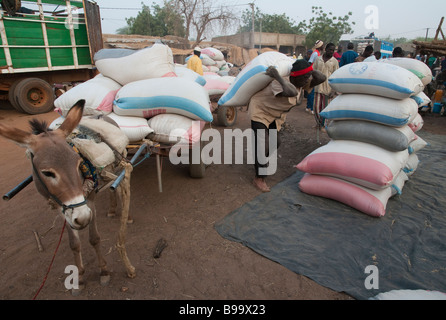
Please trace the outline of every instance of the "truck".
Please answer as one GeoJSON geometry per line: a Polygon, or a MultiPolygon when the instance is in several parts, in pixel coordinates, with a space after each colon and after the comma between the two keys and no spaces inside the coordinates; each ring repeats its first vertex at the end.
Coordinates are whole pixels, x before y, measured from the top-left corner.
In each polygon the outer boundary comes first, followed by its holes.
{"type": "Polygon", "coordinates": [[[347,46],[350,41],[354,44],[354,49],[358,54],[362,54],[362,53],[366,46],[371,45],[373,46],[375,52],[381,52],[381,58],[388,58],[392,56],[394,44],[388,41],[381,40],[372,35],[367,37],[355,38],[348,40],[341,40],[339,45],[343,48],[343,52],[348,51],[347,46]]]}
{"type": "Polygon", "coordinates": [[[93,60],[94,54],[103,47],[99,6],[92,0],[0,0],[1,4],[0,29],[1,36],[0,43],[0,99],[8,100],[17,111],[30,114],[46,113],[54,109],[54,100],[61,94],[77,83],[86,81],[94,77],[96,73],[93,60]]]}

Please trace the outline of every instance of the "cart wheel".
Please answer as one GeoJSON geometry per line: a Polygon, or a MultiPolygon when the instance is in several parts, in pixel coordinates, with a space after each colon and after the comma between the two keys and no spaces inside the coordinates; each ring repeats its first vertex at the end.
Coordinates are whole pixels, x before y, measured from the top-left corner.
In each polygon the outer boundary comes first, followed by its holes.
{"type": "Polygon", "coordinates": [[[9,101],[16,111],[23,113],[25,113],[24,111],[17,102],[16,99],[16,88],[18,84],[19,84],[21,80],[16,80],[10,87],[10,88],[8,92],[8,99],[9,101]]]}
{"type": "Polygon", "coordinates": [[[237,117],[237,111],[236,107],[232,106],[228,107],[229,106],[219,106],[217,110],[217,118],[220,125],[228,127],[232,126],[235,124],[237,117]]]}
{"type": "Polygon", "coordinates": [[[19,82],[16,87],[14,91],[15,91],[16,101],[23,110],[25,112],[31,114],[38,114],[45,113],[51,111],[54,107],[54,93],[52,87],[45,81],[41,79],[37,78],[28,78],[19,82]]]}
{"type": "Polygon", "coordinates": [[[189,173],[190,177],[199,179],[204,177],[205,173],[206,166],[203,162],[201,158],[201,154],[203,146],[203,142],[200,141],[200,163],[196,164],[192,163],[192,149],[190,150],[189,157],[189,173]]]}

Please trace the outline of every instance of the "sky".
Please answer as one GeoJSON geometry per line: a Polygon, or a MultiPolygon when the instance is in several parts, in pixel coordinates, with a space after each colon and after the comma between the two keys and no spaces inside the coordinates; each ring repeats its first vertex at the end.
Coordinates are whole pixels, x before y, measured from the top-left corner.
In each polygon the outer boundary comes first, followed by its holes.
{"type": "MultiPolygon", "coordinates": [[[[385,0],[340,0],[336,1],[330,0],[309,1],[295,0],[254,0],[255,5],[265,14],[285,14],[297,23],[303,20],[309,20],[312,16],[312,6],[321,6],[326,13],[331,12],[336,16],[343,16],[350,12],[354,13],[349,20],[355,22],[353,35],[346,36],[346,39],[353,36],[364,36],[374,32],[377,37],[405,38],[412,39],[419,37],[425,37],[426,33],[433,38],[442,16],[446,16],[446,0],[428,0],[424,1],[416,0],[395,1],[385,0]]],[[[95,0],[101,9],[102,33],[116,33],[117,29],[126,26],[125,18],[136,17],[141,7],[141,3],[150,6],[154,3],[163,6],[163,0],[95,0]]],[[[214,0],[214,4],[222,4],[233,6],[240,13],[250,8],[249,4],[252,0],[214,0]]],[[[446,34],[446,21],[442,28],[446,34]]]]}

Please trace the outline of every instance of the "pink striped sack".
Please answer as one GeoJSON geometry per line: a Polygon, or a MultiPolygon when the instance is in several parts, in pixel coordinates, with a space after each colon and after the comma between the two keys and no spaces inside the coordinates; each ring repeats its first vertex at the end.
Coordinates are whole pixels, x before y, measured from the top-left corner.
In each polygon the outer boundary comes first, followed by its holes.
{"type": "Polygon", "coordinates": [[[375,145],[356,141],[338,140],[331,140],[328,144],[317,149],[303,159],[296,167],[301,171],[313,174],[326,175],[343,179],[374,190],[380,190],[390,186],[395,178],[407,163],[409,156],[408,150],[396,152],[389,151],[375,145]]]}

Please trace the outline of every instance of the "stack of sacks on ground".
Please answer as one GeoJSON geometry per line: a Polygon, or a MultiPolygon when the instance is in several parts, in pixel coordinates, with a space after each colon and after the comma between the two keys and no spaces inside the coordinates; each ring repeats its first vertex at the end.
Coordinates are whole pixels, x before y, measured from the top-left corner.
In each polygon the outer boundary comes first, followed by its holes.
{"type": "Polygon", "coordinates": [[[411,97],[419,94],[425,87],[417,75],[408,70],[392,64],[372,62],[368,63],[361,62],[344,66],[330,76],[329,82],[333,89],[340,94],[321,112],[321,116],[331,121],[326,128],[331,139],[328,144],[317,149],[302,160],[296,167],[305,173],[299,184],[300,190],[308,194],[329,198],[346,204],[370,216],[381,217],[385,215],[388,201],[392,196],[402,193],[403,186],[418,166],[418,158],[415,152],[427,144],[414,133],[421,128],[417,102],[411,97]]]}
{"type": "MultiPolygon", "coordinates": [[[[171,143],[176,144],[180,138],[186,142],[193,143],[197,141],[197,136],[190,133],[194,123],[197,119],[201,130],[206,123],[213,121],[208,93],[204,87],[206,79],[186,68],[177,69],[173,61],[172,51],[168,46],[157,43],[150,47],[139,50],[119,49],[101,49],[94,57],[96,66],[100,74],[94,78],[77,86],[60,96],[55,102],[56,109],[64,116],[75,102],[81,99],[86,99],[86,107],[84,111],[84,116],[95,115],[107,115],[117,124],[126,135],[130,142],[137,142],[146,138],[171,136],[169,132],[173,132],[171,143]],[[160,117],[159,121],[153,121],[155,117],[160,117]],[[149,124],[150,120],[154,124],[153,128],[149,124]],[[182,136],[178,137],[180,131],[182,136]]],[[[162,142],[168,141],[164,137],[162,142]]]]}
{"type": "MultiPolygon", "coordinates": [[[[203,49],[202,48],[200,57],[202,61],[203,68],[203,72],[210,72],[217,73],[222,76],[226,76],[230,69],[232,65],[225,60],[224,55],[221,51],[215,48],[211,47],[207,47],[203,49]]],[[[186,64],[190,57],[192,56],[186,57],[186,64]]]]}
{"type": "Polygon", "coordinates": [[[247,105],[252,96],[270,84],[274,80],[269,76],[264,73],[270,66],[274,66],[282,77],[289,77],[292,66],[295,60],[281,53],[272,51],[261,54],[249,62],[241,71],[233,81],[229,87],[218,101],[218,105],[232,107],[243,106],[247,105]]]}

